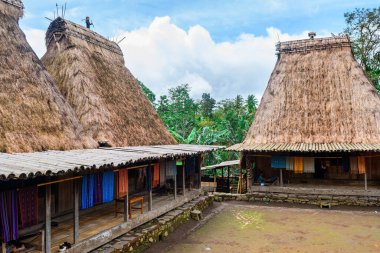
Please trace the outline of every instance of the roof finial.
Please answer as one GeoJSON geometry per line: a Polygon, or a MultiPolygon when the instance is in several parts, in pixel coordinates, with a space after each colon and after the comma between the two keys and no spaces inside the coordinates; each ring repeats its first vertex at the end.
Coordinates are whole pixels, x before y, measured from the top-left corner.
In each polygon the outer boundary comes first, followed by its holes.
{"type": "Polygon", "coordinates": [[[308,35],[311,40],[313,40],[316,35],[316,33],[314,32],[309,32],[308,35]]]}

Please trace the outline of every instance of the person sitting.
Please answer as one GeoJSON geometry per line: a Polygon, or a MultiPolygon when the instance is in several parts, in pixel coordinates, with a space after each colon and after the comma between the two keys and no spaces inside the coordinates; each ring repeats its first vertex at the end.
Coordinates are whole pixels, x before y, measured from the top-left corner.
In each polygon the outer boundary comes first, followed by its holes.
{"type": "Polygon", "coordinates": [[[261,186],[270,185],[274,184],[278,179],[278,177],[277,176],[273,176],[268,179],[265,178],[262,171],[261,173],[260,171],[259,177],[258,175],[257,181],[261,186]]]}

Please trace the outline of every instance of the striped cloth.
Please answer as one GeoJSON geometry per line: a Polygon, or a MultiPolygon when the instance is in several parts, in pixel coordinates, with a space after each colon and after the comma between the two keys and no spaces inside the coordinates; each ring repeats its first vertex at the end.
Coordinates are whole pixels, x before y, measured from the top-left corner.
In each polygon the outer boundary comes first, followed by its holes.
{"type": "Polygon", "coordinates": [[[176,176],[176,161],[167,161],[166,164],[166,173],[167,177],[172,177],[176,176]]]}
{"type": "Polygon", "coordinates": [[[11,190],[13,191],[0,192],[0,210],[1,228],[2,242],[8,242],[12,240],[18,240],[18,219],[17,196],[17,190],[11,190]]]}
{"type": "Polygon", "coordinates": [[[365,174],[366,172],[365,157],[361,156],[359,156],[358,159],[358,170],[359,174],[365,174]]]}
{"type": "Polygon", "coordinates": [[[291,171],[295,170],[294,169],[294,158],[292,157],[286,157],[286,170],[291,171]]]}
{"type": "Polygon", "coordinates": [[[125,197],[128,192],[128,170],[126,169],[120,169],[118,173],[117,197],[120,198],[125,197]]]}
{"type": "Polygon", "coordinates": [[[158,164],[154,164],[154,165],[153,169],[154,167],[153,180],[153,188],[157,187],[159,185],[160,175],[160,164],[156,163],[158,164]]]}
{"type": "Polygon", "coordinates": [[[114,189],[115,185],[114,172],[112,171],[106,171],[102,173],[102,195],[103,203],[105,203],[110,202],[114,200],[114,189]]]}
{"type": "Polygon", "coordinates": [[[94,195],[95,179],[95,175],[93,174],[89,174],[91,175],[84,175],[82,178],[82,185],[81,204],[81,208],[84,209],[90,208],[93,207],[94,203],[94,195]]]}
{"type": "Polygon", "coordinates": [[[98,173],[94,174],[94,192],[93,190],[94,195],[93,200],[94,204],[102,203],[102,177],[101,173],[98,173]]]}
{"type": "Polygon", "coordinates": [[[350,157],[350,174],[355,175],[357,175],[359,173],[358,164],[358,157],[350,157]]]}
{"type": "Polygon", "coordinates": [[[21,222],[21,228],[24,228],[32,226],[38,224],[38,187],[31,187],[27,188],[23,188],[19,190],[18,195],[18,199],[19,207],[21,222]]]}
{"type": "Polygon", "coordinates": [[[303,158],[301,157],[294,157],[294,173],[297,174],[302,174],[304,169],[303,166],[303,158]]]}
{"type": "Polygon", "coordinates": [[[312,157],[305,157],[303,160],[304,166],[303,164],[304,169],[303,172],[306,173],[315,173],[315,159],[312,157]]]}
{"type": "Polygon", "coordinates": [[[286,167],[286,157],[282,156],[272,156],[271,162],[271,166],[272,168],[281,169],[285,169],[286,167]]]}

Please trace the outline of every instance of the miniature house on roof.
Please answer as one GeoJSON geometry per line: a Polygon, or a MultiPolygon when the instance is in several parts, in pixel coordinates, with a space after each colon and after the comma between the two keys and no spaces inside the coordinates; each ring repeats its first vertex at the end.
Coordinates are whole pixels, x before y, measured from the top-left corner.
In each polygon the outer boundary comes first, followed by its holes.
{"type": "Polygon", "coordinates": [[[89,131],[94,139],[100,142],[107,141],[113,146],[149,145],[158,144],[175,144],[176,142],[167,130],[153,107],[143,93],[136,80],[125,66],[123,54],[117,43],[108,40],[96,33],[84,27],[58,17],[51,23],[46,34],[47,53],[41,60],[57,83],[60,90],[74,109],[86,131],[89,131]]]}
{"type": "Polygon", "coordinates": [[[250,173],[251,185],[261,171],[268,177],[279,175],[275,169],[288,169],[287,180],[295,182],[294,178],[357,179],[364,176],[358,175],[366,173],[370,179],[380,179],[380,162],[372,156],[380,152],[380,100],[379,95],[359,64],[355,61],[348,36],[342,36],[327,38],[314,38],[315,35],[305,40],[282,42],[277,45],[278,60],[273,71],[254,120],[243,142],[228,149],[241,152],[243,161],[254,175],[250,173]]]}

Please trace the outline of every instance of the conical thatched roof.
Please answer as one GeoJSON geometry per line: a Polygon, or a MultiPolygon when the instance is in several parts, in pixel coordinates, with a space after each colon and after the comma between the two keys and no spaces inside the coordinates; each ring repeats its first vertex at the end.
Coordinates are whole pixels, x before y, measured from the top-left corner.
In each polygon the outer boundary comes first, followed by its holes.
{"type": "Polygon", "coordinates": [[[19,27],[18,22],[23,13],[23,6],[21,0],[0,0],[0,123],[0,152],[19,152],[38,151],[50,149],[63,149],[80,148],[84,146],[92,147],[96,143],[90,140],[85,146],[86,140],[79,140],[81,127],[73,111],[60,93],[52,79],[42,65],[40,61],[27,42],[24,34],[19,27]]]}
{"type": "Polygon", "coordinates": [[[51,23],[46,35],[47,52],[42,60],[49,72],[55,79],[61,91],[75,111],[86,130],[90,131],[94,139],[100,142],[106,141],[113,146],[149,145],[158,144],[175,144],[176,142],[167,130],[151,104],[145,96],[129,70],[125,67],[123,55],[119,46],[88,29],[59,17],[51,23]]]}
{"type": "Polygon", "coordinates": [[[231,150],[246,151],[350,151],[380,151],[380,97],[358,63],[354,60],[348,36],[338,37],[285,42],[277,44],[278,54],[278,60],[272,74],[253,123],[243,142],[230,148],[231,150]]]}

